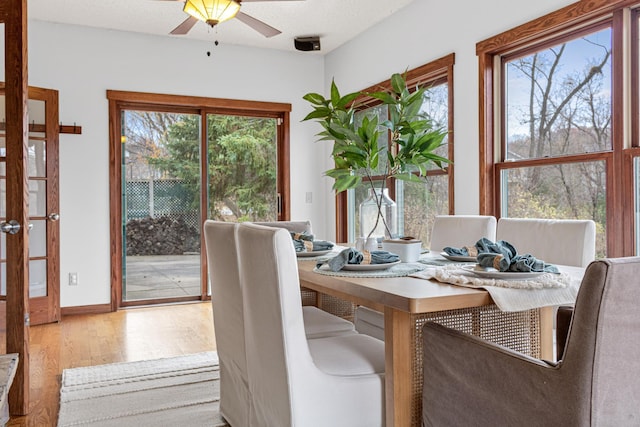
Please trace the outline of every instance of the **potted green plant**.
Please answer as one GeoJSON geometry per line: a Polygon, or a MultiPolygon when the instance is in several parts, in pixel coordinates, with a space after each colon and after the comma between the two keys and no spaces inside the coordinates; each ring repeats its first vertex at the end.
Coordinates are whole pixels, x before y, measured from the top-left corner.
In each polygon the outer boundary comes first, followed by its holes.
{"type": "Polygon", "coordinates": [[[389,237],[395,239],[380,210],[383,202],[383,195],[388,179],[392,177],[411,182],[424,182],[429,164],[442,168],[451,161],[434,153],[443,143],[447,130],[437,126],[433,122],[421,109],[427,88],[418,86],[413,90],[408,89],[405,76],[395,73],[390,78],[390,90],[370,93],[356,92],[342,96],[333,80],[329,99],[317,93],[308,93],[302,98],[310,103],[313,109],[302,121],[315,120],[322,126],[323,130],[317,134],[319,141],[326,140],[333,141],[332,155],[335,166],[324,173],[334,179],[333,189],[338,193],[359,186],[363,180],[368,183],[374,195],[378,210],[374,226],[366,237],[370,237],[381,219],[389,237]],[[359,107],[359,101],[375,98],[388,107],[388,119],[380,121],[376,115],[362,117],[361,121],[356,120],[355,114],[359,107]],[[389,136],[389,146],[379,146],[378,140],[386,132],[389,136]],[[380,193],[375,192],[374,175],[380,179],[380,193]]]}

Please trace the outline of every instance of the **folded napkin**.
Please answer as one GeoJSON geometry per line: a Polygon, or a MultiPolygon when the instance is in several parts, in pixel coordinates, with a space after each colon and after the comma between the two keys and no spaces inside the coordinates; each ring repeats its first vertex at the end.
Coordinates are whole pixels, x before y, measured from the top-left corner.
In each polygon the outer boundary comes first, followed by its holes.
{"type": "Polygon", "coordinates": [[[331,242],[320,240],[314,240],[314,235],[303,232],[290,232],[291,237],[293,241],[294,247],[296,252],[305,252],[318,251],[329,250],[333,248],[334,244],[331,242]]]}
{"type": "Polygon", "coordinates": [[[304,240],[297,240],[293,240],[294,247],[296,252],[305,252],[316,251],[331,250],[334,245],[332,242],[320,240],[315,240],[311,242],[304,240]]]}
{"type": "Polygon", "coordinates": [[[309,234],[305,231],[301,232],[290,232],[291,238],[294,240],[312,241],[314,240],[314,236],[313,234],[309,234]]]}
{"type": "Polygon", "coordinates": [[[502,241],[493,242],[488,239],[484,238],[476,242],[476,247],[480,248],[477,258],[477,263],[484,267],[492,267],[501,272],[509,271],[514,272],[538,272],[559,273],[557,267],[537,259],[531,254],[518,255],[516,248],[508,242],[502,241]]]}
{"type": "Polygon", "coordinates": [[[385,251],[364,251],[364,253],[359,251],[354,248],[349,247],[340,252],[338,255],[329,259],[318,262],[316,266],[318,268],[324,264],[328,264],[330,269],[335,272],[340,270],[347,264],[384,264],[399,261],[399,256],[395,254],[385,251]]]}
{"type": "Polygon", "coordinates": [[[451,247],[447,247],[443,248],[444,252],[451,256],[470,256],[474,257],[478,255],[478,253],[491,251],[487,249],[489,245],[496,245],[488,239],[482,238],[476,242],[474,246],[466,246],[459,248],[451,247]]]}

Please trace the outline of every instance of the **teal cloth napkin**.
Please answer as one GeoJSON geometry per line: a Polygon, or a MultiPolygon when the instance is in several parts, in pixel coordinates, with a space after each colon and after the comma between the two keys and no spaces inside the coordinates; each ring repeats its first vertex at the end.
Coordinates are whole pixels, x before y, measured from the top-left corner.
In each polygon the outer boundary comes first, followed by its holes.
{"type": "MultiPolygon", "coordinates": [[[[482,238],[474,244],[477,253],[488,252],[502,253],[506,250],[507,251],[516,250],[507,242],[502,241],[494,243],[490,240],[486,238],[482,238]]],[[[444,252],[451,256],[469,256],[468,246],[458,248],[452,247],[448,247],[442,248],[444,252]]]]}
{"type": "Polygon", "coordinates": [[[312,242],[312,251],[316,251],[331,250],[334,245],[332,242],[320,240],[314,240],[314,235],[304,232],[300,233],[294,232],[290,232],[291,237],[293,241],[294,247],[296,252],[308,252],[304,242],[312,242]]]}
{"type": "Polygon", "coordinates": [[[313,234],[309,234],[306,232],[290,232],[291,237],[295,242],[296,240],[303,241],[312,241],[314,240],[314,236],[313,234]]]}
{"type": "MultiPolygon", "coordinates": [[[[334,245],[332,242],[320,240],[314,240],[312,243],[312,251],[316,251],[331,250],[334,245]]],[[[303,241],[294,239],[293,242],[296,252],[306,252],[307,250],[303,241]]]]}
{"type": "MultiPolygon", "coordinates": [[[[459,248],[453,247],[444,247],[443,250],[447,255],[454,256],[470,256],[468,246],[459,248]]],[[[485,245],[484,241],[488,239],[483,238],[483,239],[477,241],[474,245],[478,253],[481,252],[485,245]]]]}
{"type": "Polygon", "coordinates": [[[468,249],[465,247],[460,248],[448,247],[444,247],[443,250],[447,255],[454,256],[469,256],[468,249]]]}
{"type": "MultiPolygon", "coordinates": [[[[347,264],[361,264],[364,259],[363,253],[351,247],[345,249],[334,257],[317,263],[316,267],[318,268],[326,263],[332,271],[336,272],[342,269],[347,264]]],[[[371,259],[370,264],[382,264],[395,262],[400,260],[398,255],[385,251],[370,251],[371,259]]]]}
{"type": "Polygon", "coordinates": [[[492,267],[502,272],[508,271],[513,272],[540,272],[559,273],[557,267],[536,258],[530,254],[519,255],[515,247],[506,241],[502,241],[493,242],[488,239],[484,238],[475,243],[479,251],[477,258],[477,262],[480,266],[487,267],[492,267]]]}

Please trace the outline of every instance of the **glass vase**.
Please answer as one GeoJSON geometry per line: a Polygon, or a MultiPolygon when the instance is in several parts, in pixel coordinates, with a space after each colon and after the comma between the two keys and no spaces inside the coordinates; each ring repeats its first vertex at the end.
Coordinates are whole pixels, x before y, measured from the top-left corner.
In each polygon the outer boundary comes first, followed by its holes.
{"type": "Polygon", "coordinates": [[[374,237],[381,241],[384,237],[393,238],[397,236],[397,204],[388,196],[388,189],[374,188],[376,189],[369,189],[369,196],[359,205],[360,223],[360,237],[374,237]],[[380,200],[380,205],[377,204],[380,200]]]}

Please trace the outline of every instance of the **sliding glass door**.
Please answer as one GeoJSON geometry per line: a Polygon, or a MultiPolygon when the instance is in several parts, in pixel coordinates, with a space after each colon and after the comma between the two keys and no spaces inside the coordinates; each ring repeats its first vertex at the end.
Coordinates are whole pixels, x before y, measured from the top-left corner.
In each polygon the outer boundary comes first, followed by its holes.
{"type": "Polygon", "coordinates": [[[207,162],[208,209],[207,218],[223,221],[275,221],[278,217],[277,164],[277,119],[207,114],[207,162]]]}
{"type": "Polygon", "coordinates": [[[209,295],[202,253],[202,222],[208,218],[223,221],[278,221],[282,203],[278,186],[280,151],[279,147],[281,118],[270,116],[210,113],[204,110],[192,113],[161,112],[138,109],[122,109],[120,116],[121,201],[122,247],[121,305],[135,305],[205,299],[209,295]]]}
{"type": "Polygon", "coordinates": [[[201,297],[200,254],[200,116],[195,114],[183,114],[126,110],[122,116],[122,164],[123,272],[122,289],[123,301],[159,300],[201,297]]]}

